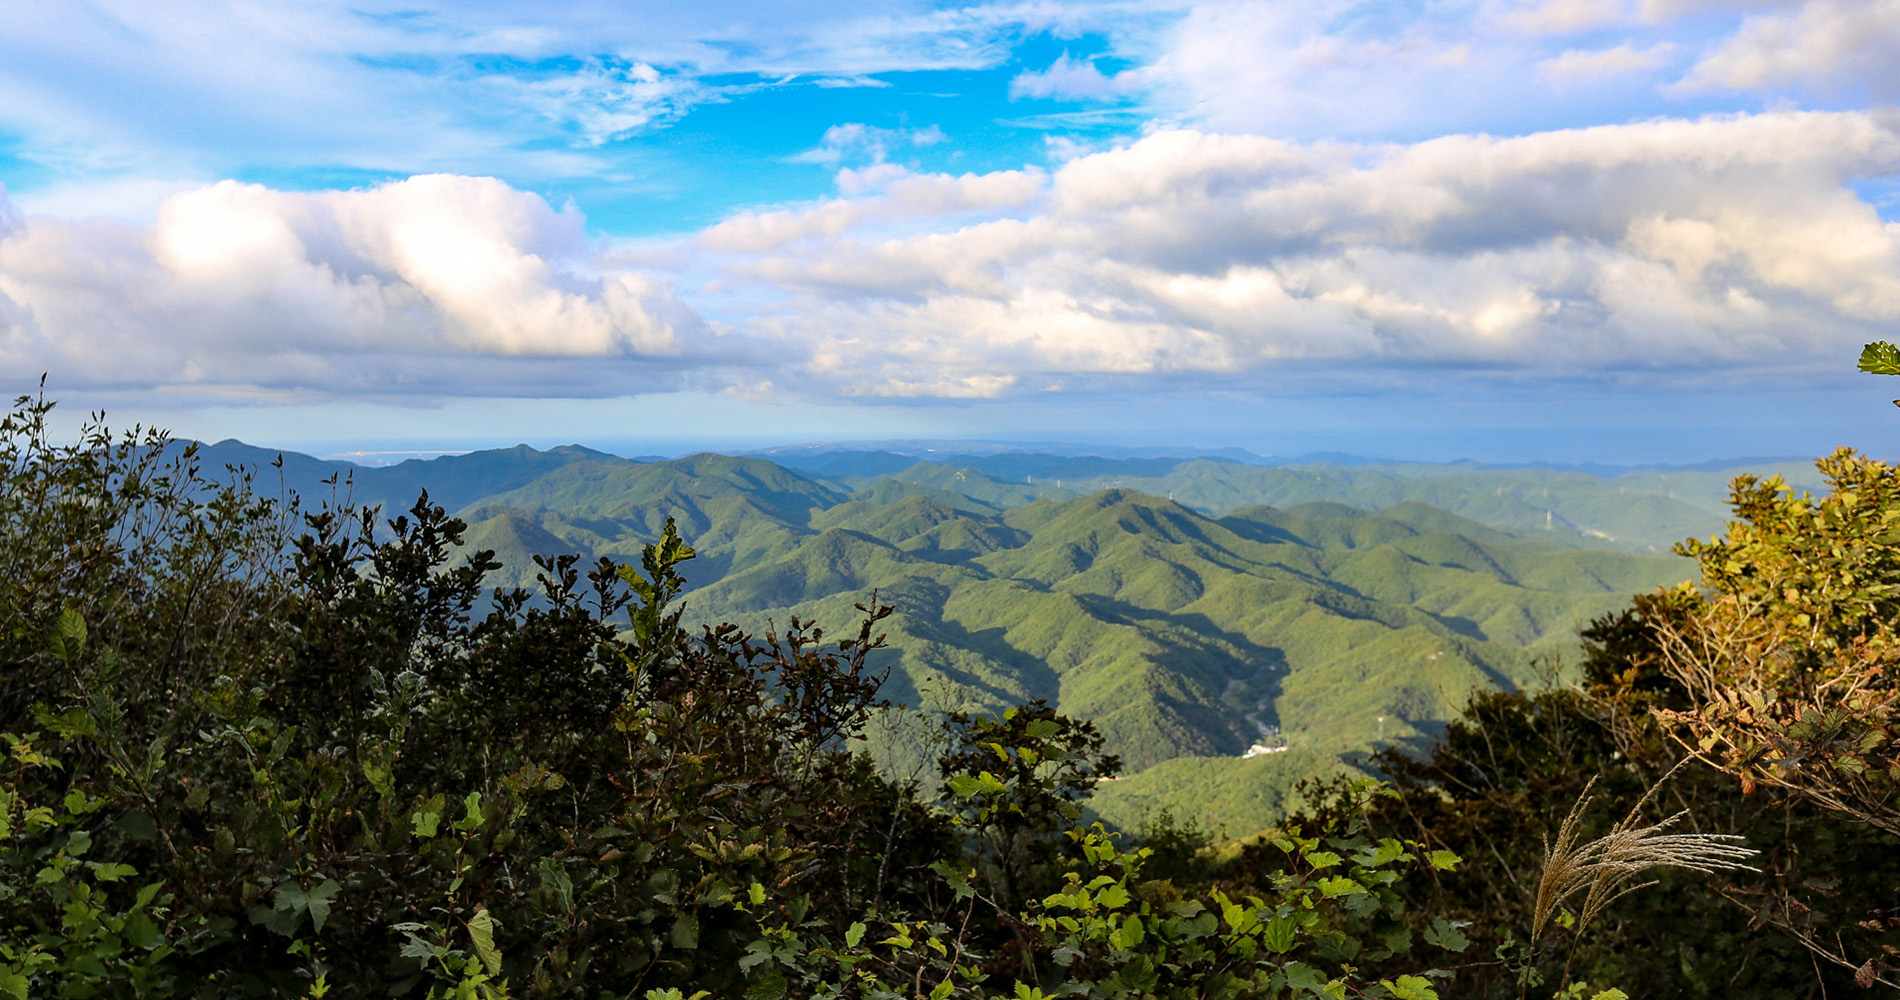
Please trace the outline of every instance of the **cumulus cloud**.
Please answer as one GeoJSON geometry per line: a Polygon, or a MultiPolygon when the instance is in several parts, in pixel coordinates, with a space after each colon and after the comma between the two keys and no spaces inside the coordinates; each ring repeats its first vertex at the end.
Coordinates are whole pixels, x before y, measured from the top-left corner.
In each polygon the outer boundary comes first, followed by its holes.
{"type": "Polygon", "coordinates": [[[618,395],[681,384],[757,386],[768,358],[773,381],[834,395],[966,397],[1042,391],[1107,378],[1206,377],[1267,381],[1289,372],[1486,370],[1524,375],[1757,368],[1795,371],[1836,357],[1900,323],[1900,225],[1885,220],[1856,190],[1900,178],[1900,121],[1878,113],[1777,112],[1537,132],[1508,139],[1467,133],[1402,144],[1311,142],[1167,127],[1125,146],[1076,156],[1057,169],[934,175],[883,162],[837,170],[838,195],[809,204],[739,213],[674,244],[609,248],[589,237],[582,216],[491,179],[434,174],[363,190],[296,193],[228,181],[170,196],[149,226],[16,213],[0,192],[0,364],[13,371],[55,370],[66,383],[201,394],[618,395]],[[721,319],[713,326],[674,296],[660,274],[697,273],[694,307],[721,319]]]}
{"type": "Polygon", "coordinates": [[[841,169],[836,179],[842,193],[853,196],[790,209],[740,212],[698,233],[696,242],[704,248],[725,252],[765,252],[807,241],[831,241],[864,224],[919,219],[941,222],[945,216],[1016,209],[1030,204],[1043,196],[1048,175],[1037,168],[964,175],[918,174],[888,163],[861,170],[841,169]]]}
{"type": "Polygon", "coordinates": [[[1718,88],[1752,90],[1794,83],[1834,88],[1864,86],[1886,97],[1900,92],[1900,0],[1810,0],[1797,10],[1749,16],[1735,35],[1695,67],[1682,86],[1689,90],[1718,88]]]}
{"type": "Polygon", "coordinates": [[[661,284],[640,273],[592,270],[594,250],[580,217],[487,177],[421,176],[367,190],[292,193],[228,181],[168,198],[151,226],[27,216],[0,237],[0,295],[12,308],[0,314],[0,363],[13,371],[55,369],[68,384],[114,385],[216,394],[267,391],[507,395],[565,379],[572,393],[614,392],[656,383],[705,326],[661,284]]]}
{"type": "Polygon", "coordinates": [[[1092,375],[1266,371],[1285,364],[1448,365],[1539,372],[1804,364],[1820,350],[1838,351],[1900,319],[1900,230],[1854,194],[1852,180],[1900,175],[1900,132],[1875,116],[1855,113],[1777,113],[1556,131],[1506,139],[1467,135],[1382,147],[1295,143],[1254,136],[1163,130],[1125,148],[1078,158],[1056,171],[1034,213],[921,234],[874,240],[835,222],[846,201],[777,219],[783,234],[722,246],[752,250],[727,264],[736,280],[786,289],[786,308],[759,322],[779,337],[812,345],[813,367],[866,393],[1005,391],[1092,375]],[[824,238],[794,245],[794,231],[824,238]]]}

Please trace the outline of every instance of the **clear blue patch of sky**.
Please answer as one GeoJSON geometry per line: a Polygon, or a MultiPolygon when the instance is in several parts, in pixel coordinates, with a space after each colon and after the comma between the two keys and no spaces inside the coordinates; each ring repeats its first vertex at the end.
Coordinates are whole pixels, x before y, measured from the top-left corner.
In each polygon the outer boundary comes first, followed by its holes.
{"type": "MultiPolygon", "coordinates": [[[[1027,67],[1042,68],[1062,53],[1056,39],[1037,39],[1026,45],[1015,60],[993,69],[924,71],[878,74],[883,87],[822,87],[809,80],[761,87],[718,103],[700,104],[678,121],[648,129],[589,154],[602,162],[603,176],[554,180],[511,179],[582,206],[593,229],[633,237],[685,231],[716,222],[739,208],[804,201],[835,194],[836,165],[798,160],[821,145],[826,130],[856,122],[901,133],[941,129],[943,141],[920,146],[895,138],[889,144],[889,161],[919,171],[960,174],[1016,169],[1050,160],[1046,137],[1055,133],[1083,142],[1105,142],[1131,133],[1138,122],[1125,116],[1025,125],[1023,119],[1094,107],[1070,101],[1010,99],[1009,82],[1027,67]]],[[[711,86],[738,87],[755,82],[753,77],[709,77],[703,81],[711,86]]],[[[1101,48],[1100,40],[1069,40],[1069,52],[1101,48]]],[[[847,159],[838,165],[863,167],[867,161],[847,159]]]]}
{"type": "Polygon", "coordinates": [[[1850,182],[1849,186],[1861,200],[1874,207],[1882,219],[1891,222],[1900,221],[1900,177],[1866,179],[1850,182]]]}
{"type": "Polygon", "coordinates": [[[15,194],[41,186],[56,179],[56,175],[45,164],[30,156],[26,139],[13,133],[0,132],[0,184],[15,194]]]}

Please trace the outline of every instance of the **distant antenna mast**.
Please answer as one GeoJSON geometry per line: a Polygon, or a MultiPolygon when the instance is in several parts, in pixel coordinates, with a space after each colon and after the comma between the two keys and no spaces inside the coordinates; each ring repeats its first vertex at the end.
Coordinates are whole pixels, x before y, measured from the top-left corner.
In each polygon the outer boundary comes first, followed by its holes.
{"type": "Polygon", "coordinates": [[[1378,741],[1382,743],[1385,739],[1384,735],[1385,721],[1386,717],[1379,715],[1378,720],[1379,727],[1378,732],[1378,741]]]}

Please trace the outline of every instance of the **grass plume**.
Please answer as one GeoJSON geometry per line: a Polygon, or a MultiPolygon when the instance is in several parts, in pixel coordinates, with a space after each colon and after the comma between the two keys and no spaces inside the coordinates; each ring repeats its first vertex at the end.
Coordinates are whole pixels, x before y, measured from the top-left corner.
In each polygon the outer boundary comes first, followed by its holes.
{"type": "Polygon", "coordinates": [[[1555,843],[1546,840],[1544,865],[1533,915],[1532,940],[1536,940],[1553,914],[1568,900],[1580,893],[1586,893],[1576,926],[1579,932],[1610,903],[1633,891],[1655,884],[1655,880],[1638,882],[1647,872],[1664,867],[1678,867],[1707,874],[1735,870],[1758,871],[1745,862],[1759,852],[1738,843],[1744,838],[1729,834],[1669,832],[1687,815],[1687,809],[1656,823],[1643,825],[1639,814],[1657,790],[1675,772],[1672,768],[1605,836],[1583,843],[1580,839],[1581,820],[1591,798],[1592,779],[1560,826],[1555,843]]]}

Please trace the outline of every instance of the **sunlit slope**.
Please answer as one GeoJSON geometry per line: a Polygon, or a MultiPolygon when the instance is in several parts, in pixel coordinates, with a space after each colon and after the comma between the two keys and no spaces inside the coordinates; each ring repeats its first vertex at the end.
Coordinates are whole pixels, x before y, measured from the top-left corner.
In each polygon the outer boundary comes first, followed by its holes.
{"type": "MultiPolygon", "coordinates": [[[[861,490],[883,481],[963,493],[992,506],[1010,508],[1043,499],[1068,499],[1106,489],[1123,488],[1172,499],[1205,513],[1224,514],[1255,505],[1285,508],[1316,502],[1336,503],[1363,509],[1385,509],[1410,502],[1428,505],[1507,532],[1538,535],[1556,545],[1661,553],[1686,536],[1710,534],[1723,523],[1728,485],[1737,473],[1778,474],[1803,489],[1817,486],[1813,466],[1803,462],[1757,462],[1725,469],[1643,470],[1604,475],[1581,471],[1399,463],[1258,465],[1215,459],[1098,459],[1018,454],[987,456],[951,456],[873,475],[834,475],[840,486],[861,490]]],[[[848,467],[838,456],[826,468],[848,467]]],[[[888,469],[889,460],[863,469],[888,469]]]]}
{"type": "MultiPolygon", "coordinates": [[[[530,519],[573,551],[590,558],[605,556],[620,561],[637,561],[642,547],[658,537],[667,518],[675,518],[682,535],[693,542],[701,557],[685,567],[688,579],[696,585],[716,581],[733,572],[781,557],[807,536],[814,513],[845,501],[844,495],[764,460],[704,454],[670,461],[635,463],[622,460],[570,462],[515,488],[483,497],[463,512],[477,527],[506,510],[530,519]]],[[[533,578],[504,558],[503,583],[533,578]]],[[[484,532],[471,531],[470,548],[489,546],[484,532]]]]}
{"type": "Polygon", "coordinates": [[[1384,715],[1389,739],[1420,740],[1473,689],[1530,680],[1532,657],[1566,647],[1579,624],[1639,591],[1684,575],[1676,559],[1539,547],[1413,504],[1386,516],[1325,506],[1296,512],[1255,510],[1216,520],[1169,501],[1123,490],[1032,504],[999,516],[955,511],[918,496],[887,505],[848,503],[813,517],[813,533],[781,557],[731,575],[690,595],[693,615],[783,621],[793,615],[840,623],[873,587],[901,610],[890,626],[898,662],[893,693],[913,703],[999,708],[1026,697],[1047,697],[1067,712],[1093,720],[1137,769],[1172,757],[1238,754],[1267,725],[1279,725],[1295,744],[1335,754],[1367,745],[1384,715]],[[1484,540],[1445,530],[1463,526],[1484,540]]]}

